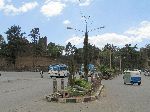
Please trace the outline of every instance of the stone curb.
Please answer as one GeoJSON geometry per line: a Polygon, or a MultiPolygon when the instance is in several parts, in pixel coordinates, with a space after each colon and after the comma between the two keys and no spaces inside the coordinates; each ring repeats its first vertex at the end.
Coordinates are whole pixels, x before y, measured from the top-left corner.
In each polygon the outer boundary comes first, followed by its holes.
{"type": "Polygon", "coordinates": [[[53,101],[61,103],[78,103],[85,102],[96,101],[94,100],[99,99],[99,97],[103,88],[104,88],[104,85],[101,85],[98,90],[94,95],[90,96],[83,97],[69,98],[62,98],[54,99],[49,97],[51,96],[46,96],[47,101],[49,102],[53,102],[53,101]]]}
{"type": "Polygon", "coordinates": [[[94,96],[95,96],[96,99],[99,99],[99,97],[103,88],[104,88],[104,85],[101,85],[97,92],[96,92],[94,96]]]}

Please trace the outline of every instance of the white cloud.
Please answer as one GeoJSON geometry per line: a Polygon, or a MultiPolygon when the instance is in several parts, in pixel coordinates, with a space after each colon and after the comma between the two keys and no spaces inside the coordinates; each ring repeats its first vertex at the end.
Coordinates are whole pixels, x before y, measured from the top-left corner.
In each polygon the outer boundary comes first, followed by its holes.
{"type": "Polygon", "coordinates": [[[66,5],[65,4],[58,1],[56,2],[50,1],[48,0],[44,3],[46,4],[41,7],[41,11],[45,16],[49,17],[56,16],[61,14],[63,10],[66,5]]]}
{"type": "Polygon", "coordinates": [[[62,22],[64,23],[62,24],[67,25],[72,23],[68,20],[66,20],[62,22]]]}
{"type": "Polygon", "coordinates": [[[0,9],[2,9],[4,5],[4,0],[0,0],[0,9]]]}
{"type": "Polygon", "coordinates": [[[77,36],[73,36],[64,43],[68,44],[66,43],[71,42],[72,45],[78,45],[82,43],[83,43],[83,38],[77,36]]]}
{"type": "Polygon", "coordinates": [[[87,6],[91,4],[93,0],[45,0],[46,4],[47,3],[51,1],[59,2],[66,3],[71,3],[78,4],[80,6],[87,6]]]}
{"type": "Polygon", "coordinates": [[[27,12],[27,11],[32,9],[36,7],[37,5],[38,7],[38,3],[36,2],[29,2],[31,3],[26,3],[21,7],[19,8],[20,12],[27,12]]]}
{"type": "Polygon", "coordinates": [[[90,5],[93,0],[59,0],[61,1],[74,3],[79,4],[79,6],[86,6],[90,5]]]}
{"type": "Polygon", "coordinates": [[[93,0],[45,0],[45,4],[41,7],[41,13],[43,13],[43,15],[47,16],[45,17],[50,17],[60,15],[65,7],[66,7],[66,5],[70,3],[77,4],[80,6],[86,6],[90,5],[93,0]]]}
{"type": "Polygon", "coordinates": [[[11,0],[7,0],[8,3],[11,3],[13,1],[11,0]]]}
{"type": "MultiPolygon", "coordinates": [[[[89,37],[89,43],[92,44],[93,44],[100,48],[105,47],[103,46],[107,44],[107,43],[116,45],[117,46],[124,46],[126,44],[133,43],[137,43],[142,41],[141,38],[128,37],[128,36],[118,34],[114,33],[106,33],[101,35],[95,36],[93,36],[89,37]]],[[[78,45],[77,46],[83,43],[84,39],[84,37],[82,37],[72,36],[71,38],[66,41],[66,43],[70,42],[74,45],[78,45]]]]}
{"type": "Polygon", "coordinates": [[[3,4],[2,11],[7,15],[19,15],[17,14],[28,12],[28,11],[34,9],[37,5],[38,7],[38,3],[36,2],[28,2],[30,3],[25,3],[20,7],[18,8],[16,7],[12,4],[3,4]]]}
{"type": "Polygon", "coordinates": [[[132,35],[136,37],[147,38],[145,39],[150,39],[150,22],[148,21],[144,21],[140,23],[141,24],[136,27],[133,27],[129,29],[129,30],[124,33],[131,35],[132,35]]]}
{"type": "Polygon", "coordinates": [[[101,35],[89,37],[89,41],[90,43],[95,45],[101,48],[108,43],[111,44],[113,44],[117,46],[124,46],[126,44],[138,43],[142,41],[141,38],[128,37],[128,36],[118,34],[114,33],[106,33],[101,35]]]}
{"type": "Polygon", "coordinates": [[[82,6],[87,6],[91,4],[92,0],[80,0],[80,1],[79,5],[82,6]]]}
{"type": "MultiPolygon", "coordinates": [[[[125,45],[126,44],[136,44],[144,41],[144,39],[145,39],[149,40],[150,38],[150,22],[148,21],[144,21],[142,22],[136,27],[129,28],[126,32],[122,34],[112,33],[106,33],[101,35],[95,36],[90,36],[89,39],[89,43],[93,44],[101,48],[105,46],[107,43],[117,45],[115,46],[120,46],[120,47],[125,45]]],[[[81,37],[76,37],[74,36],[72,37],[66,41],[67,42],[65,43],[70,42],[78,46],[79,45],[81,45],[83,43],[84,37],[83,38],[81,37]]]]}

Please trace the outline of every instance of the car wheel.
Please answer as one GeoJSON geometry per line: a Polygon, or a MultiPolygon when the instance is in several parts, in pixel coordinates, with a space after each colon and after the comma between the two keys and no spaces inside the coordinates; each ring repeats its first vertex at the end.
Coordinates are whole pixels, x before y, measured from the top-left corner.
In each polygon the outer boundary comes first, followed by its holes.
{"type": "Polygon", "coordinates": [[[137,84],[140,85],[142,83],[140,82],[137,84]]]}
{"type": "Polygon", "coordinates": [[[133,85],[135,83],[131,81],[130,83],[133,85]]]}

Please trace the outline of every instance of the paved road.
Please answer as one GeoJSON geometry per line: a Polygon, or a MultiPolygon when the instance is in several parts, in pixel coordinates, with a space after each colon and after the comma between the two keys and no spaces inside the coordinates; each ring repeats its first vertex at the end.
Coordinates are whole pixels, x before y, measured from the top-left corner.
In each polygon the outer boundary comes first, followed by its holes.
{"type": "Polygon", "coordinates": [[[143,74],[142,77],[142,84],[140,86],[136,85],[124,85],[122,80],[122,76],[120,76],[110,81],[104,81],[104,85],[105,83],[107,97],[103,98],[102,99],[103,103],[101,104],[104,105],[102,110],[104,109],[105,111],[103,112],[150,112],[150,107],[149,109],[150,103],[150,77],[145,77],[143,74]]]}
{"type": "MultiPolygon", "coordinates": [[[[0,112],[14,112],[16,111],[16,107],[25,107],[24,104],[34,104],[34,102],[38,102],[38,100],[43,100],[45,96],[51,93],[52,93],[53,90],[52,85],[52,81],[54,81],[50,78],[48,78],[48,74],[46,73],[44,73],[44,79],[40,78],[40,73],[36,72],[2,72],[2,76],[0,78],[0,112]]],[[[58,84],[60,84],[60,79],[56,79],[58,80],[58,84]]],[[[68,79],[65,79],[65,85],[67,81],[66,80],[68,79]]],[[[57,87],[60,88],[60,87],[61,86],[57,87]]]]}
{"type": "Polygon", "coordinates": [[[24,80],[20,81],[18,77],[18,81],[3,82],[2,84],[0,81],[0,88],[3,88],[2,90],[0,89],[0,108],[0,112],[150,112],[150,77],[146,77],[142,75],[142,83],[140,86],[134,85],[124,85],[123,83],[122,76],[118,76],[118,77],[112,80],[105,81],[101,82],[105,85],[105,88],[100,99],[96,101],[88,103],[70,104],[51,103],[44,100],[44,95],[49,93],[53,89],[49,86],[51,85],[50,81],[51,80],[46,78],[42,79],[38,78],[38,74],[33,77],[33,74],[26,78],[25,78],[23,74],[24,80]],[[4,92],[4,88],[4,87],[9,88],[10,90],[6,90],[4,92]],[[13,89],[11,89],[10,89],[12,86],[13,89]]]}

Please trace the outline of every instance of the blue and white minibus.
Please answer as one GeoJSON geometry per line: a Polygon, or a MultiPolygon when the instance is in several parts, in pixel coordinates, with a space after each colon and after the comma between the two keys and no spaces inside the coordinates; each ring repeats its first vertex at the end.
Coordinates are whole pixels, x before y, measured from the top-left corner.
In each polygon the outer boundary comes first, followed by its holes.
{"type": "Polygon", "coordinates": [[[51,77],[67,77],[69,75],[68,66],[64,64],[53,64],[55,65],[51,65],[48,67],[48,71],[49,77],[53,78],[51,77]]]}

